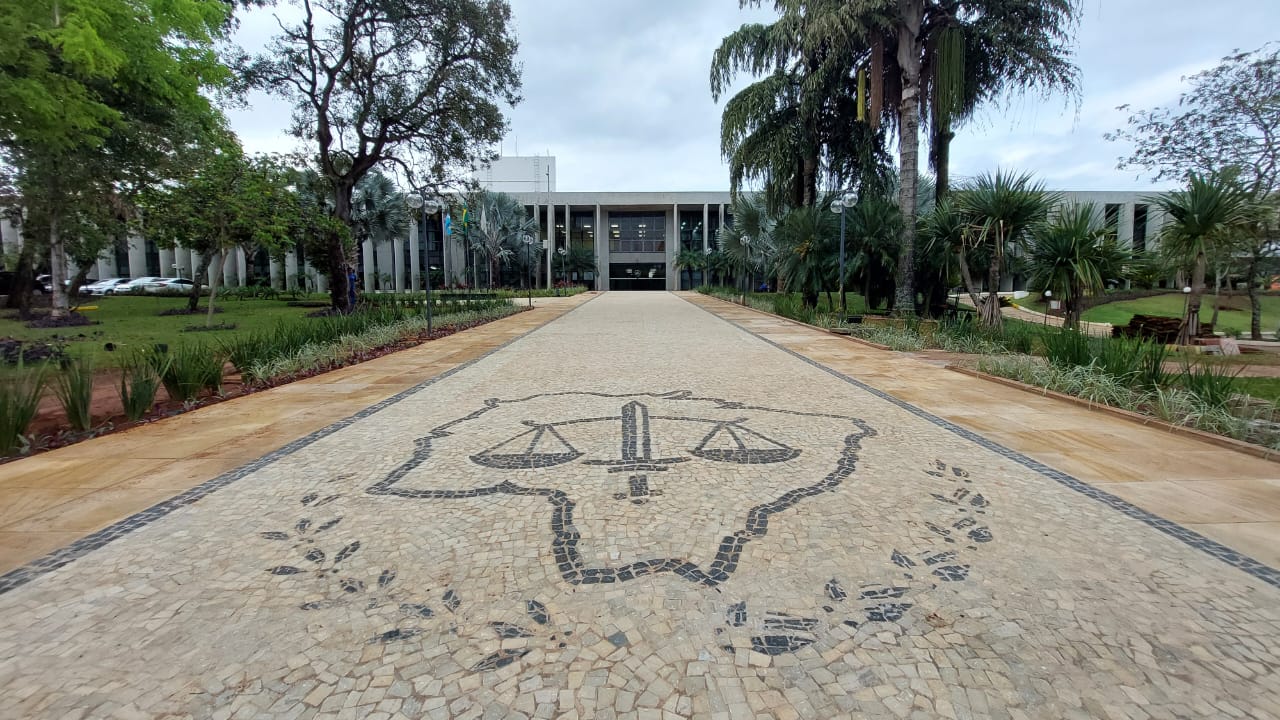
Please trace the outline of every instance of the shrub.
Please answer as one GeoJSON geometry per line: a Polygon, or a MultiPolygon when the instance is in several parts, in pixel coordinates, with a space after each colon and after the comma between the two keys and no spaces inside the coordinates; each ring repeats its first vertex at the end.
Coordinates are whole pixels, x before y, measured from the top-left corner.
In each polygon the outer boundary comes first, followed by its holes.
{"type": "Polygon", "coordinates": [[[89,356],[79,358],[69,358],[64,362],[62,370],[56,377],[54,391],[64,410],[69,424],[75,430],[84,432],[91,428],[91,409],[93,389],[93,362],[89,356]]]}
{"type": "Polygon", "coordinates": [[[1193,364],[1184,361],[1181,373],[1176,382],[1211,407],[1222,408],[1230,402],[1235,392],[1236,378],[1240,369],[1233,370],[1224,365],[1200,362],[1193,364]]]}
{"type": "Polygon", "coordinates": [[[171,357],[166,352],[157,361],[142,352],[135,352],[124,361],[119,387],[119,394],[126,417],[131,421],[138,421],[154,406],[155,397],[171,357]]]}
{"type": "Polygon", "coordinates": [[[172,400],[192,401],[204,390],[220,391],[224,357],[224,352],[201,343],[184,343],[166,351],[159,349],[149,357],[169,396],[172,400]]]}
{"type": "Polygon", "coordinates": [[[19,359],[17,374],[11,379],[0,383],[0,456],[9,456],[17,454],[24,446],[26,442],[25,434],[37,411],[44,383],[45,366],[41,365],[32,370],[26,370],[23,362],[19,359]]]}
{"type": "Polygon", "coordinates": [[[1092,350],[1088,336],[1075,330],[1063,329],[1056,332],[1045,332],[1042,339],[1045,351],[1045,357],[1052,363],[1063,367],[1076,366],[1089,366],[1092,361],[1092,350]]]}

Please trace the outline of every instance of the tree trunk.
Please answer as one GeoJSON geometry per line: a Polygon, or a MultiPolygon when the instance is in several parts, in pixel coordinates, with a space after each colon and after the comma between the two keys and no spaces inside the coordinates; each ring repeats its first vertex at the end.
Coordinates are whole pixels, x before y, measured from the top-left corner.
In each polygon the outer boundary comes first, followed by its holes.
{"type": "Polygon", "coordinates": [[[24,242],[20,251],[7,302],[7,308],[18,310],[19,318],[23,320],[31,320],[31,300],[34,289],[35,270],[34,265],[34,243],[24,242]]]}
{"type": "Polygon", "coordinates": [[[67,316],[69,309],[69,304],[64,283],[66,268],[66,259],[65,246],[60,230],[56,211],[51,211],[49,219],[51,276],[50,280],[52,296],[50,318],[61,318],[67,316]]]}
{"type": "Polygon", "coordinates": [[[817,202],[817,183],[818,161],[815,153],[810,153],[804,158],[802,168],[803,196],[803,206],[808,207],[815,205],[817,202]]]}
{"type": "MultiPolygon", "coordinates": [[[[327,242],[326,255],[330,284],[330,296],[332,308],[345,314],[352,309],[349,284],[350,264],[342,234],[336,230],[330,230],[327,242]]],[[[334,215],[345,227],[350,228],[352,211],[351,202],[354,184],[348,180],[342,179],[334,182],[334,215]]]]}
{"type": "Polygon", "coordinates": [[[200,259],[195,270],[194,276],[192,277],[193,285],[188,297],[187,309],[188,313],[193,313],[197,310],[203,281],[209,269],[209,262],[206,253],[199,253],[200,259]]]}
{"type": "Polygon", "coordinates": [[[1254,340],[1261,340],[1261,316],[1262,312],[1261,297],[1258,291],[1257,282],[1259,255],[1256,249],[1250,256],[1247,278],[1247,288],[1251,309],[1250,337],[1254,340]]]}
{"type": "Polygon", "coordinates": [[[214,308],[214,302],[221,277],[226,254],[225,250],[219,250],[215,256],[215,262],[213,263],[210,281],[210,295],[208,301],[206,324],[207,327],[212,326],[213,322],[214,308]]]}
{"type": "Polygon", "coordinates": [[[987,288],[987,295],[980,311],[980,318],[981,324],[991,329],[998,329],[1002,327],[1002,318],[998,293],[1000,280],[1000,258],[994,255],[988,269],[987,288]]]}
{"type": "Polygon", "coordinates": [[[1216,325],[1219,319],[1219,315],[1221,302],[1222,286],[1223,272],[1220,270],[1215,272],[1215,292],[1213,304],[1213,311],[1211,315],[1210,327],[1211,331],[1216,331],[1216,325]]]}
{"type": "Polygon", "coordinates": [[[920,32],[924,11],[924,0],[898,0],[897,57],[902,85],[902,96],[899,108],[899,141],[900,175],[899,204],[903,219],[900,248],[896,271],[895,305],[894,314],[901,317],[913,316],[915,311],[914,254],[918,179],[921,55],[920,32]]]}

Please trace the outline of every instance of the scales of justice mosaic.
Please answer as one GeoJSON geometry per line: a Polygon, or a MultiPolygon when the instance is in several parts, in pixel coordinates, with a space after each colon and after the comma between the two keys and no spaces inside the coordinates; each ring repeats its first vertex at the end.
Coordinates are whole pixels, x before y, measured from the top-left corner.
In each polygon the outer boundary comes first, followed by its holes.
{"type": "Polygon", "coordinates": [[[370,494],[431,501],[454,500],[502,494],[541,496],[550,504],[550,548],[563,579],[574,584],[625,582],[640,576],[669,572],[710,587],[726,581],[737,568],[742,548],[753,539],[766,536],[772,516],[837,487],[855,472],[859,447],[876,432],[860,419],[833,414],[793,411],[696,396],[688,392],[619,395],[574,392],[538,395],[514,400],[488,400],[481,409],[437,427],[416,441],[413,456],[367,490],[370,494]],[[586,537],[580,509],[588,506],[608,519],[592,517],[596,527],[612,527],[649,516],[702,518],[715,515],[737,527],[715,523],[692,556],[638,556],[662,548],[664,537],[637,543],[636,556],[607,563],[591,559],[581,546],[610,540],[606,537],[586,537]]]}

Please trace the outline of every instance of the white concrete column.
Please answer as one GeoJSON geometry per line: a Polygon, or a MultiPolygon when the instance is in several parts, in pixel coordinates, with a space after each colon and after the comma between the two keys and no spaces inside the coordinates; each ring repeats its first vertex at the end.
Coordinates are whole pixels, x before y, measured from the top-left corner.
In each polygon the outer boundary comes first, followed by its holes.
{"type": "Polygon", "coordinates": [[[247,285],[249,276],[248,267],[248,257],[242,248],[237,247],[235,251],[237,278],[238,286],[242,287],[247,285]]]}
{"type": "Polygon", "coordinates": [[[719,228],[725,228],[725,206],[722,202],[719,206],[719,228]]]}
{"type": "Polygon", "coordinates": [[[596,256],[595,289],[599,291],[609,290],[608,281],[609,253],[609,230],[600,205],[596,203],[595,210],[594,232],[596,256]]]}
{"type": "Polygon", "coordinates": [[[710,248],[709,239],[709,205],[704,202],[703,209],[702,231],[703,237],[703,248],[704,252],[710,248]]]}
{"type": "Polygon", "coordinates": [[[173,266],[175,263],[175,255],[174,250],[165,248],[159,248],[158,253],[159,258],[160,274],[163,277],[177,277],[176,272],[173,266]]]}
{"type": "Polygon", "coordinates": [[[117,277],[119,275],[113,270],[114,264],[114,256],[109,260],[105,257],[100,256],[96,262],[98,279],[103,280],[117,277]]]}
{"type": "Polygon", "coordinates": [[[221,284],[224,288],[238,287],[236,250],[223,252],[223,260],[221,284]]]}
{"type": "Polygon", "coordinates": [[[363,290],[371,293],[374,289],[374,284],[375,264],[373,244],[371,240],[366,240],[361,242],[361,247],[363,263],[363,290]]]}
{"type": "Polygon", "coordinates": [[[544,250],[546,270],[546,289],[552,288],[552,259],[554,255],[555,241],[555,221],[554,206],[548,198],[547,209],[547,235],[548,241],[544,250]]]}
{"type": "Polygon", "coordinates": [[[127,240],[127,247],[129,270],[130,277],[134,278],[138,278],[147,276],[147,270],[144,241],[140,236],[134,235],[130,235],[127,240]]]}
{"type": "Polygon", "coordinates": [[[270,286],[277,290],[283,289],[283,266],[281,262],[272,257],[269,261],[269,267],[268,269],[270,286]]]}
{"type": "Polygon", "coordinates": [[[377,286],[379,290],[386,291],[395,286],[386,280],[392,275],[394,268],[393,248],[391,242],[383,240],[375,244],[375,251],[377,279],[377,286]]]}
{"type": "Polygon", "coordinates": [[[284,275],[285,289],[291,290],[302,286],[302,279],[299,275],[299,271],[296,251],[291,250],[285,254],[283,271],[284,275]]]}
{"type": "Polygon", "coordinates": [[[404,248],[405,238],[394,237],[392,241],[392,261],[393,287],[396,292],[404,292],[404,248]]]}
{"type": "MultiPolygon", "coordinates": [[[[408,237],[405,241],[409,243],[410,251],[409,255],[410,269],[410,290],[417,292],[422,286],[421,278],[422,266],[422,259],[416,239],[418,235],[415,222],[411,221],[409,225],[408,237]]],[[[427,252],[427,262],[429,266],[429,246],[427,252]]]]}
{"type": "Polygon", "coordinates": [[[666,223],[667,227],[666,238],[664,245],[666,264],[666,290],[679,290],[679,272],[674,268],[676,252],[680,242],[678,204],[673,204],[670,221],[666,223]]]}

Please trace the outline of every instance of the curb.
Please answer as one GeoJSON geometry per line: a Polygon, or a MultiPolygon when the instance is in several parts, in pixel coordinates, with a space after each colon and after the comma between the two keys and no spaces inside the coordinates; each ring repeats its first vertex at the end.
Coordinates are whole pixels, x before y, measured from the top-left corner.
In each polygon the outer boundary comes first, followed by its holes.
{"type": "Polygon", "coordinates": [[[1008,387],[1070,403],[1092,411],[1104,413],[1142,425],[1158,428],[1174,434],[1181,435],[1254,456],[1268,461],[1280,463],[1280,453],[1265,447],[1187,427],[1173,424],[1157,418],[1104,404],[1096,403],[1077,397],[982,372],[969,368],[948,364],[945,369],[1008,387]]]}

